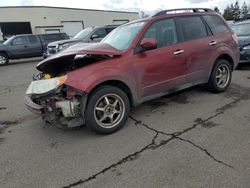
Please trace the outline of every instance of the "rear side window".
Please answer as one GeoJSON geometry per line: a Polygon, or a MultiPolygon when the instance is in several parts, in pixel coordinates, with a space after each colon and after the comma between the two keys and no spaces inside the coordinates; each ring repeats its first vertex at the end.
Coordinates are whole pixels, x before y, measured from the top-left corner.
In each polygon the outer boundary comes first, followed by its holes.
{"type": "Polygon", "coordinates": [[[191,16],[187,17],[178,17],[177,19],[180,26],[182,30],[183,34],[184,41],[186,41],[198,39],[203,38],[208,36],[207,29],[204,23],[201,19],[200,17],[196,16],[191,16]]]}
{"type": "Polygon", "coordinates": [[[32,44],[36,44],[38,42],[36,37],[31,35],[32,36],[28,36],[29,42],[32,44]]]}
{"type": "Polygon", "coordinates": [[[225,24],[220,17],[216,16],[203,16],[203,17],[211,29],[214,35],[215,34],[220,33],[226,31],[227,29],[227,28],[225,24]]]}

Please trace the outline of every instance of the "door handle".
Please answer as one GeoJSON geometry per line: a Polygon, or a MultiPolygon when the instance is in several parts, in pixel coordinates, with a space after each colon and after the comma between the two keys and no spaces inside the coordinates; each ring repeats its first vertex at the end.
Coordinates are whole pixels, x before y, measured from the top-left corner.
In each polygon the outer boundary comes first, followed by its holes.
{"type": "Polygon", "coordinates": [[[212,41],[208,44],[211,46],[213,46],[217,44],[217,42],[216,41],[212,41]]]}
{"type": "Polygon", "coordinates": [[[23,46],[26,48],[29,46],[25,45],[23,46]]]}
{"type": "Polygon", "coordinates": [[[179,55],[185,52],[183,51],[185,50],[176,50],[174,53],[174,55],[179,55]]]}

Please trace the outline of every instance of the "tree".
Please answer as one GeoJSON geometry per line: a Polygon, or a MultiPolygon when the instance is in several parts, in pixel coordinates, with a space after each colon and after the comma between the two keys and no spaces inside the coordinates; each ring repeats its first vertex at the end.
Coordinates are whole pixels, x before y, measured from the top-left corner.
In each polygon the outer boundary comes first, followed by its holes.
{"type": "Polygon", "coordinates": [[[223,16],[225,20],[233,20],[232,8],[231,7],[230,8],[228,4],[226,8],[224,11],[223,16]]]}
{"type": "Polygon", "coordinates": [[[214,8],[214,11],[220,14],[221,14],[219,9],[216,5],[214,8]]]}
{"type": "MultiPolygon", "coordinates": [[[[235,20],[240,20],[241,11],[240,8],[239,3],[237,0],[233,6],[232,13],[234,21],[235,20]]],[[[232,8],[232,5],[231,6],[232,8]]]]}
{"type": "Polygon", "coordinates": [[[248,8],[246,3],[244,0],[244,2],[241,9],[241,15],[242,19],[246,19],[247,17],[248,12],[248,8]]]}

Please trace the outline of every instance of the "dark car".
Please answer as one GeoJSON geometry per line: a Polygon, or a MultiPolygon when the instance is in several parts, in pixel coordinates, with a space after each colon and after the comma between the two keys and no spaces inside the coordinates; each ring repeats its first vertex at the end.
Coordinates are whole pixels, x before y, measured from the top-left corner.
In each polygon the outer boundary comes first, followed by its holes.
{"type": "Polygon", "coordinates": [[[11,59],[30,58],[43,56],[43,54],[46,49],[47,45],[51,42],[70,38],[64,33],[56,33],[52,34],[46,34],[34,35],[30,34],[24,35],[19,35],[13,36],[7,40],[2,44],[0,44],[0,65],[3,65],[8,63],[10,58],[11,59]]]}
{"type": "Polygon", "coordinates": [[[70,127],[85,124],[98,133],[107,134],[117,131],[125,124],[130,112],[130,108],[152,99],[199,84],[206,84],[211,91],[216,93],[225,91],[231,83],[232,72],[238,64],[239,56],[238,42],[235,34],[220,15],[209,9],[200,9],[191,9],[162,11],[152,17],[131,22],[115,29],[105,38],[101,42],[87,46],[80,44],[75,45],[39,63],[36,67],[40,72],[31,83],[26,92],[25,103],[30,110],[41,115],[46,123],[59,123],[70,127]]]}
{"type": "Polygon", "coordinates": [[[233,30],[234,30],[238,37],[240,53],[240,63],[250,63],[250,21],[245,21],[243,22],[239,22],[232,25],[231,26],[233,30]]]}
{"type": "Polygon", "coordinates": [[[44,58],[46,58],[68,48],[68,47],[80,42],[87,43],[94,43],[99,42],[114,29],[119,25],[105,25],[107,26],[99,27],[92,27],[86,28],[81,31],[74,36],[73,39],[64,40],[58,41],[48,44],[47,49],[47,50],[44,54],[44,58]]]}

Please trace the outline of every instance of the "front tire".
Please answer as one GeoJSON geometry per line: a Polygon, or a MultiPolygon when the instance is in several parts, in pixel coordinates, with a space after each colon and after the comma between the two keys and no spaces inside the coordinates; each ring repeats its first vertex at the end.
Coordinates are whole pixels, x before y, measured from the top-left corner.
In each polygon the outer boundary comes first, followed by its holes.
{"type": "Polygon", "coordinates": [[[88,127],[89,127],[94,131],[100,134],[110,134],[115,132],[122,128],[126,122],[128,118],[130,110],[130,103],[128,97],[124,91],[116,87],[112,86],[102,86],[97,89],[90,95],[85,112],[86,123],[88,127]]]}
{"type": "Polygon", "coordinates": [[[0,53],[0,65],[4,65],[8,64],[9,60],[8,56],[4,53],[0,53]]]}
{"type": "Polygon", "coordinates": [[[210,76],[209,81],[207,85],[209,90],[215,93],[217,93],[224,92],[229,86],[231,82],[232,76],[232,68],[230,64],[227,60],[222,59],[218,59],[215,63],[210,76]]]}

